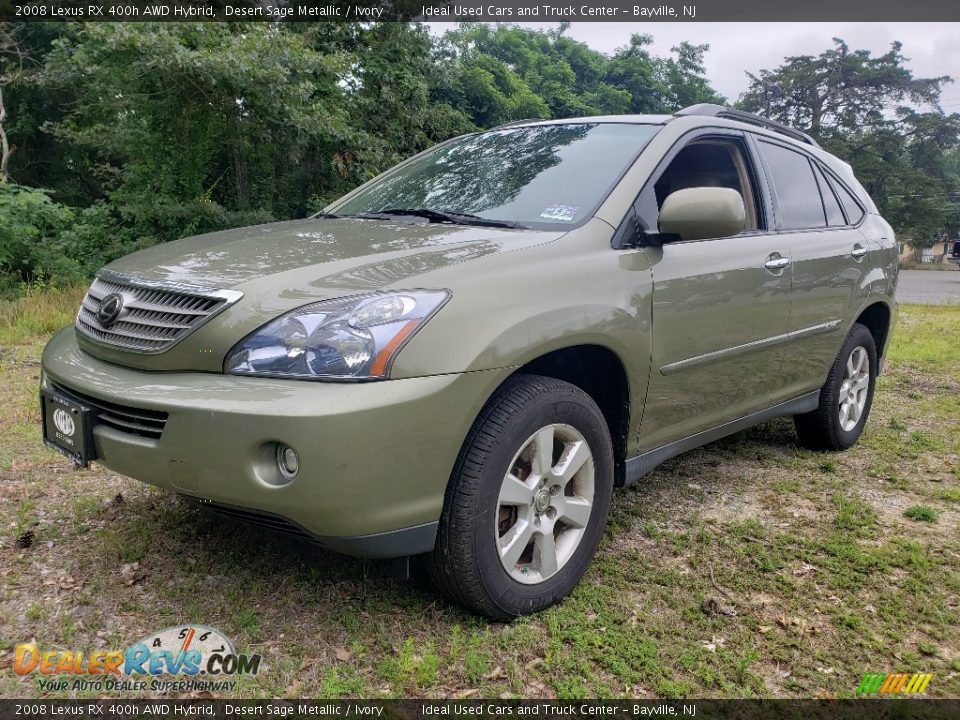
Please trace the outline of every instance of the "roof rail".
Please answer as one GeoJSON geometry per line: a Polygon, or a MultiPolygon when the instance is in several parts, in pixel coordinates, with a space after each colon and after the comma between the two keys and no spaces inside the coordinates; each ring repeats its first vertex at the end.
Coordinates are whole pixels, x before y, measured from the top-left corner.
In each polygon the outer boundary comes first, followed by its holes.
{"type": "Polygon", "coordinates": [[[808,134],[790,127],[781,123],[762,116],[725,107],[717,104],[703,103],[682,109],[673,114],[677,116],[704,116],[719,117],[737,121],[765,128],[815,147],[820,147],[818,143],[808,134]]]}
{"type": "Polygon", "coordinates": [[[522,124],[539,122],[543,122],[547,119],[541,118],[529,118],[527,119],[515,120],[490,128],[484,131],[499,130],[522,124]]]}

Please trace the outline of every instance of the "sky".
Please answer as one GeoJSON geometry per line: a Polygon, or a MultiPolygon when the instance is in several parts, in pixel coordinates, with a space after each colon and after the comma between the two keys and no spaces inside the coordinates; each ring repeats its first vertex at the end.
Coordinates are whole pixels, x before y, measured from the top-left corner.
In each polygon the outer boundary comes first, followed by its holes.
{"type": "MultiPolygon", "coordinates": [[[[868,49],[875,55],[886,52],[895,39],[903,43],[902,54],[910,60],[907,64],[916,77],[954,76],[958,81],[944,86],[941,105],[946,112],[960,112],[960,23],[641,23],[573,22],[567,34],[595,49],[608,54],[625,45],[633,32],[653,35],[652,53],[656,55],[668,55],[671,47],[684,40],[697,44],[710,44],[710,49],[705,58],[707,74],[714,88],[732,102],[747,88],[748,82],[745,72],[778,67],[785,56],[806,54],[815,55],[832,46],[832,37],[841,37],[853,49],[868,49]]],[[[449,23],[430,23],[432,32],[439,33],[456,26],[449,23]]],[[[555,27],[557,23],[529,23],[535,27],[555,27]]]]}

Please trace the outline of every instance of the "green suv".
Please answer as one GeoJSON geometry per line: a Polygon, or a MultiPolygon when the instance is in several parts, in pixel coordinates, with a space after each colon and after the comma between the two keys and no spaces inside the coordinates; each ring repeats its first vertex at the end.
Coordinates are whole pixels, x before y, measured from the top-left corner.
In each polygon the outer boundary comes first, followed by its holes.
{"type": "Polygon", "coordinates": [[[585,572],[604,531],[613,488],[635,482],[665,459],[772,417],[793,416],[803,445],[830,450],[849,448],[863,431],[894,316],[898,253],[894,234],[850,169],[802,133],[762,118],[708,104],[669,115],[625,116],[519,122],[441,143],[377,177],[308,219],[219,232],[151,247],[114,262],[97,274],[72,327],[57,334],[44,350],[41,395],[45,440],[82,466],[94,459],[117,472],[175,491],[233,517],[300,534],[333,550],[364,557],[425,559],[438,586],[452,598],[491,618],[505,619],[546,608],[571,592],[585,572]]]}

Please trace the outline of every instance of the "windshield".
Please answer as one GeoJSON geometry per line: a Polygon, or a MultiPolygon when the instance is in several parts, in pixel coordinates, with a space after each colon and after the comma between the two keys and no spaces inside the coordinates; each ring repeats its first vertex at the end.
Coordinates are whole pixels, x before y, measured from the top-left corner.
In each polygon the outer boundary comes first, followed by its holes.
{"type": "Polygon", "coordinates": [[[366,187],[357,194],[330,209],[341,215],[372,213],[403,209],[423,209],[518,223],[531,228],[571,228],[589,218],[642,149],[659,130],[659,126],[615,123],[551,125],[502,129],[461,138],[439,147],[366,187]]]}

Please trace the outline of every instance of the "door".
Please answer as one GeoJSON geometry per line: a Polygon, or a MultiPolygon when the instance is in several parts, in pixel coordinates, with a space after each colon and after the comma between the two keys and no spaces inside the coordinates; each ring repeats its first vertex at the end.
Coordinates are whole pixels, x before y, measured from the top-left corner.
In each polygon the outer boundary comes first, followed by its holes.
{"type": "Polygon", "coordinates": [[[783,336],[788,332],[791,277],[789,245],[769,230],[769,194],[759,174],[751,149],[742,133],[710,131],[691,139],[673,155],[638,200],[638,214],[644,227],[656,227],[656,215],[666,196],[679,189],[703,186],[726,187],[740,191],[746,210],[746,229],[737,236],[704,240],[667,242],[661,247],[646,247],[652,266],[652,366],[639,440],[643,451],[744,416],[782,400],[780,373],[783,336]]]}
{"type": "Polygon", "coordinates": [[[758,139],[757,145],[773,187],[780,236],[790,250],[793,266],[790,330],[791,340],[784,348],[783,383],[794,396],[821,386],[841,344],[849,322],[867,293],[864,272],[871,247],[863,233],[857,228],[865,214],[851,192],[816,160],[804,153],[779,143],[758,139]]]}

